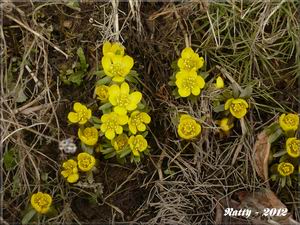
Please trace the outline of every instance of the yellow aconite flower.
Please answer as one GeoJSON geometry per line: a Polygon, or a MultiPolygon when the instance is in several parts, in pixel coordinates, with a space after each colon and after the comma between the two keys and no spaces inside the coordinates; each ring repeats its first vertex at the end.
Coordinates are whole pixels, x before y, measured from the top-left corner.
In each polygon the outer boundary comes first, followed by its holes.
{"type": "Polygon", "coordinates": [[[199,95],[202,88],[204,87],[205,83],[204,79],[200,76],[198,76],[196,71],[192,70],[193,71],[181,71],[176,74],[176,85],[178,88],[178,92],[181,97],[188,97],[191,93],[196,96],[198,96],[199,95]]]}
{"type": "Polygon", "coordinates": [[[221,130],[225,131],[223,132],[227,132],[235,125],[233,124],[228,125],[230,124],[228,124],[229,120],[228,118],[224,118],[220,120],[218,124],[220,125],[221,130]]]}
{"type": "Polygon", "coordinates": [[[123,125],[127,124],[128,120],[128,116],[126,115],[121,115],[115,112],[110,112],[112,113],[102,115],[101,120],[102,124],[100,128],[103,133],[105,133],[106,138],[110,140],[112,140],[115,136],[116,133],[119,134],[123,133],[123,130],[122,125],[123,125]]]}
{"type": "Polygon", "coordinates": [[[89,109],[84,105],[78,102],[76,102],[73,106],[73,108],[75,112],[71,112],[68,114],[68,118],[71,123],[75,123],[84,124],[91,118],[92,114],[91,110],[89,109]]]}
{"type": "Polygon", "coordinates": [[[283,130],[287,132],[288,131],[296,131],[298,129],[299,123],[299,116],[296,114],[288,113],[290,114],[282,114],[279,118],[279,122],[280,126],[283,130]]]}
{"type": "Polygon", "coordinates": [[[280,162],[282,163],[278,164],[277,169],[280,175],[284,176],[288,176],[294,172],[294,167],[291,163],[285,162],[280,162]]]}
{"type": "Polygon", "coordinates": [[[204,61],[203,57],[198,57],[200,56],[191,49],[193,48],[188,47],[184,49],[181,54],[181,58],[178,61],[178,68],[179,66],[180,70],[189,71],[193,70],[196,71],[202,67],[204,63],[204,61]]]}
{"type": "Polygon", "coordinates": [[[219,90],[220,89],[224,88],[224,82],[221,76],[218,76],[216,80],[216,86],[219,90]]]}
{"type": "Polygon", "coordinates": [[[71,159],[67,160],[69,161],[64,162],[62,166],[63,168],[62,172],[61,170],[61,175],[65,178],[67,178],[67,181],[70,183],[74,183],[78,181],[79,177],[77,165],[77,162],[75,160],[71,159]]]}
{"type": "Polygon", "coordinates": [[[151,118],[147,113],[138,111],[133,111],[135,112],[132,112],[128,122],[129,130],[132,132],[130,133],[136,134],[138,130],[142,132],[146,130],[146,125],[144,124],[149,124],[151,120],[151,118]]]}
{"type": "Polygon", "coordinates": [[[123,150],[128,144],[128,136],[125,134],[120,134],[111,141],[112,145],[117,152],[117,153],[123,150]]]}
{"type": "Polygon", "coordinates": [[[95,94],[96,94],[98,99],[101,101],[107,101],[109,96],[108,89],[109,91],[109,87],[105,85],[100,85],[96,87],[95,90],[95,94]]]}
{"type": "Polygon", "coordinates": [[[286,142],[286,149],[288,154],[292,157],[296,158],[300,156],[300,140],[296,139],[298,138],[292,137],[294,138],[288,138],[286,142]]]}
{"type": "Polygon", "coordinates": [[[118,113],[119,114],[123,114],[123,115],[127,113],[127,111],[131,111],[137,108],[137,104],[141,101],[142,97],[142,95],[140,92],[136,91],[132,93],[129,93],[130,91],[129,85],[125,82],[123,83],[122,83],[120,87],[117,85],[112,85],[109,89],[109,99],[110,103],[114,106],[114,111],[118,113]]]}
{"type": "Polygon", "coordinates": [[[232,115],[237,118],[239,119],[245,116],[247,112],[247,108],[249,107],[247,102],[243,99],[239,98],[238,99],[230,98],[232,99],[228,99],[225,104],[225,110],[227,110],[229,109],[232,115]]]}
{"type": "Polygon", "coordinates": [[[83,153],[79,153],[77,157],[78,165],[79,169],[82,171],[87,172],[91,170],[95,165],[96,160],[95,160],[94,156],[88,153],[84,152],[83,153]]]}
{"type": "Polygon", "coordinates": [[[140,152],[142,152],[147,149],[148,145],[147,140],[141,135],[137,135],[135,136],[131,136],[128,141],[130,147],[134,156],[139,157],[140,155],[139,151],[140,152]]]}
{"type": "Polygon", "coordinates": [[[104,71],[107,76],[112,77],[112,80],[116,82],[122,82],[124,81],[126,76],[130,71],[132,68],[134,63],[133,58],[130,57],[130,56],[112,55],[114,56],[103,56],[102,60],[102,64],[104,71]]]}
{"type": "Polygon", "coordinates": [[[79,128],[78,132],[78,136],[79,138],[84,144],[92,146],[96,144],[98,140],[98,135],[99,137],[98,130],[94,127],[90,127],[83,129],[79,128]]]}
{"type": "Polygon", "coordinates": [[[44,214],[48,212],[52,203],[52,198],[49,194],[40,192],[33,194],[31,198],[31,204],[34,209],[39,213],[44,214]]]}
{"type": "Polygon", "coordinates": [[[119,55],[123,56],[124,54],[124,50],[125,50],[124,46],[120,43],[116,42],[117,43],[110,43],[109,41],[105,41],[107,42],[104,42],[102,52],[103,50],[103,55],[106,56],[110,56],[119,55]]]}
{"type": "Polygon", "coordinates": [[[195,119],[188,115],[183,115],[180,117],[180,121],[178,127],[178,133],[181,138],[186,139],[191,139],[199,135],[201,131],[201,127],[200,124],[197,123],[195,119]]]}

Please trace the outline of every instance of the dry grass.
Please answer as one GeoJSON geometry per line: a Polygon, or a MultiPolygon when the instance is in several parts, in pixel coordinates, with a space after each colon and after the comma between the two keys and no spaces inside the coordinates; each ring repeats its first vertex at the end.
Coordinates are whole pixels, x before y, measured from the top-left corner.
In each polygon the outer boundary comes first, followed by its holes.
{"type": "MultiPolygon", "coordinates": [[[[229,202],[236,191],[245,190],[252,192],[266,185],[255,174],[253,163],[253,148],[256,136],[262,129],[270,124],[284,111],[297,111],[299,103],[300,51],[300,23],[299,4],[295,1],[271,1],[227,2],[211,1],[177,3],[165,3],[161,2],[143,3],[133,0],[126,3],[112,2],[85,2],[80,4],[81,11],[67,7],[65,3],[46,3],[16,2],[0,3],[3,14],[3,25],[0,29],[1,49],[1,160],[2,181],[1,200],[3,212],[1,219],[2,223],[20,223],[24,209],[28,206],[30,195],[39,189],[52,194],[59,213],[56,217],[40,222],[53,224],[76,223],[112,223],[119,222],[155,224],[215,224],[216,209],[220,202],[229,202]],[[62,84],[59,77],[59,71],[63,65],[70,65],[74,62],[76,49],[81,46],[85,49],[91,69],[98,68],[102,43],[105,39],[124,41],[128,54],[136,58],[135,69],[142,75],[140,84],[148,104],[152,107],[151,144],[152,149],[151,156],[140,165],[118,165],[113,161],[101,161],[97,185],[103,187],[103,196],[96,196],[94,187],[75,186],[67,185],[59,174],[61,162],[66,156],[58,150],[58,141],[76,134],[67,124],[66,117],[73,101],[92,102],[93,76],[87,76],[80,89],[62,84]],[[228,84],[235,81],[243,88],[251,83],[254,91],[250,100],[252,109],[243,123],[243,127],[238,124],[229,138],[220,138],[215,122],[218,118],[214,112],[211,102],[221,91],[206,89],[196,101],[175,100],[167,83],[172,73],[171,65],[186,45],[190,45],[205,57],[207,71],[211,74],[205,81],[210,84],[216,74],[221,73],[228,78],[228,84]],[[192,114],[203,124],[203,131],[198,141],[188,143],[180,141],[176,131],[178,116],[184,112],[192,114]],[[9,151],[13,153],[13,166],[8,169],[4,167],[3,155],[9,151]],[[93,199],[95,203],[85,204],[85,199],[93,199]]],[[[296,188],[279,191],[274,184],[272,189],[294,214],[295,219],[299,221],[300,192],[296,188]]],[[[238,223],[245,224],[251,222],[241,219],[238,223]]]]}

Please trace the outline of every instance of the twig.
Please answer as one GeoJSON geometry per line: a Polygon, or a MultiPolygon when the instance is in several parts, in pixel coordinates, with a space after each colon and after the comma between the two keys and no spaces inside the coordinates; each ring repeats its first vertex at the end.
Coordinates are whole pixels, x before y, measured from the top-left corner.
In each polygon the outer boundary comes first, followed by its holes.
{"type": "Polygon", "coordinates": [[[11,16],[6,14],[5,16],[8,18],[12,20],[21,26],[29,31],[35,35],[39,38],[47,43],[59,52],[62,53],[68,60],[68,55],[60,49],[50,41],[43,36],[38,33],[34,30],[27,26],[23,23],[15,18],[11,16]]]}

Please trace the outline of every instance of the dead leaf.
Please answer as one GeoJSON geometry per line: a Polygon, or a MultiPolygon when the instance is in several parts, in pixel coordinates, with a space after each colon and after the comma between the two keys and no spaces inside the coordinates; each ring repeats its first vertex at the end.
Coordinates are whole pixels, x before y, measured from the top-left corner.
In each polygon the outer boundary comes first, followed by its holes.
{"type": "Polygon", "coordinates": [[[255,161],[254,163],[255,169],[258,175],[265,181],[269,180],[268,179],[268,161],[270,152],[270,148],[271,146],[268,140],[268,136],[264,130],[263,132],[262,132],[258,135],[257,140],[254,146],[254,155],[255,153],[254,160],[255,161]]]}
{"type": "MultiPolygon", "coordinates": [[[[262,190],[257,192],[251,193],[243,191],[242,192],[238,192],[237,195],[241,203],[240,202],[239,208],[244,209],[250,209],[255,212],[259,212],[262,214],[266,208],[273,209],[271,208],[282,209],[287,208],[270,189],[264,189],[262,190]]],[[[291,214],[289,213],[288,212],[286,216],[273,216],[268,219],[268,223],[270,224],[287,225],[300,225],[300,223],[296,221],[293,219],[291,214]]],[[[257,224],[262,221],[258,218],[253,218],[253,223],[254,221],[256,225],[257,224]]],[[[265,217],[260,217],[263,218],[267,218],[265,217]]]]}

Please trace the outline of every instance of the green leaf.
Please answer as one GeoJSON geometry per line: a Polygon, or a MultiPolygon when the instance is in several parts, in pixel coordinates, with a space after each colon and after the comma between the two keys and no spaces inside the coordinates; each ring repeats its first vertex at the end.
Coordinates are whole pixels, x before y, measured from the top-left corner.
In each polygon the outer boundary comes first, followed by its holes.
{"type": "Polygon", "coordinates": [[[98,124],[102,123],[100,118],[93,116],[92,115],[91,120],[93,123],[98,123],[98,124]]]}
{"type": "Polygon", "coordinates": [[[209,73],[207,72],[200,72],[199,75],[204,79],[206,79],[209,75],[209,73]]]}
{"type": "Polygon", "coordinates": [[[96,86],[108,84],[111,82],[111,77],[107,76],[101,79],[96,82],[96,86]]]}
{"type": "Polygon", "coordinates": [[[142,110],[145,108],[145,105],[141,103],[138,103],[137,108],[137,109],[142,110]]]}
{"type": "Polygon", "coordinates": [[[36,215],[37,212],[33,209],[32,209],[26,213],[22,219],[21,223],[24,224],[28,224],[32,218],[36,215]]]}
{"type": "Polygon", "coordinates": [[[280,157],[286,154],[287,153],[286,150],[281,150],[281,151],[274,153],[273,156],[275,158],[280,157]]]}
{"type": "Polygon", "coordinates": [[[101,149],[100,152],[104,154],[110,154],[108,153],[114,152],[114,148],[108,148],[104,149],[101,149]]]}
{"type": "Polygon", "coordinates": [[[118,157],[123,158],[126,156],[131,153],[131,149],[129,148],[126,149],[121,152],[122,153],[118,155],[120,156],[118,157]]]}
{"type": "Polygon", "coordinates": [[[83,151],[89,153],[89,154],[93,154],[94,151],[93,148],[94,147],[90,147],[86,145],[82,142],[81,143],[81,147],[83,151]]]}
{"type": "Polygon", "coordinates": [[[114,152],[109,153],[104,156],[104,159],[108,159],[114,157],[116,154],[115,150],[114,152]]]}
{"type": "Polygon", "coordinates": [[[232,84],[233,96],[234,98],[238,98],[240,93],[238,87],[235,83],[232,84]]]}
{"type": "Polygon", "coordinates": [[[283,133],[281,129],[277,129],[275,132],[270,135],[269,134],[268,140],[270,144],[271,142],[271,144],[277,140],[283,133]]]}
{"type": "Polygon", "coordinates": [[[91,171],[90,170],[87,174],[87,180],[89,184],[95,183],[94,182],[93,172],[91,171]]]}
{"type": "Polygon", "coordinates": [[[69,0],[69,2],[65,5],[68,7],[72,9],[77,11],[81,11],[80,7],[79,6],[79,2],[75,0],[69,0]]]}
{"type": "Polygon", "coordinates": [[[77,51],[77,55],[78,55],[80,61],[80,65],[82,70],[86,71],[88,67],[88,64],[87,64],[83,49],[80,47],[79,47],[77,51]]]}
{"type": "Polygon", "coordinates": [[[100,78],[102,78],[106,76],[105,72],[103,71],[105,70],[99,70],[101,71],[96,71],[92,74],[98,76],[100,78]]]}
{"type": "Polygon", "coordinates": [[[225,111],[225,107],[224,109],[225,104],[221,104],[213,108],[213,111],[216,112],[220,112],[225,111]]]}
{"type": "Polygon", "coordinates": [[[21,103],[26,101],[27,100],[27,96],[25,94],[23,89],[21,87],[18,91],[16,101],[17,103],[21,103]]]}
{"type": "Polygon", "coordinates": [[[84,75],[84,71],[79,70],[79,71],[76,72],[71,74],[68,78],[69,82],[70,80],[71,82],[76,84],[79,85],[82,83],[84,75]]]}
{"type": "Polygon", "coordinates": [[[246,88],[241,91],[240,98],[242,98],[247,99],[251,97],[253,90],[252,86],[247,86],[246,88]]]}
{"type": "Polygon", "coordinates": [[[99,107],[99,110],[103,110],[102,111],[106,109],[108,109],[112,107],[111,103],[107,102],[109,103],[106,103],[99,107]]]}
{"type": "Polygon", "coordinates": [[[3,160],[4,164],[6,170],[11,170],[17,165],[17,161],[15,155],[15,149],[11,149],[7,151],[6,151],[3,156],[3,160]]]}

